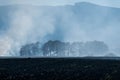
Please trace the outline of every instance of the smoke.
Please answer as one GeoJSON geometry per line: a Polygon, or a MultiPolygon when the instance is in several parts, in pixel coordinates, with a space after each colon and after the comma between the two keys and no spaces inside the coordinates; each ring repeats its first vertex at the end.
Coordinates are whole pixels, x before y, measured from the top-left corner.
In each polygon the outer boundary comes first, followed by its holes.
{"type": "Polygon", "coordinates": [[[0,49],[0,56],[10,56],[10,53],[12,45],[11,44],[13,43],[11,39],[7,37],[2,37],[2,39],[0,39],[0,46],[1,44],[0,49]]]}
{"type": "Polygon", "coordinates": [[[48,17],[50,16],[43,16],[45,15],[41,14],[41,11],[37,11],[34,13],[32,12],[30,8],[21,8],[21,7],[16,10],[16,11],[11,14],[8,15],[12,16],[10,18],[9,24],[9,28],[6,32],[5,35],[3,35],[0,39],[1,39],[0,41],[0,45],[4,45],[0,47],[0,51],[1,55],[8,55],[6,56],[12,55],[14,56],[19,55],[19,51],[22,45],[23,45],[39,41],[43,39],[47,34],[51,34],[54,30],[54,25],[53,27],[54,22],[55,21],[50,18],[48,17]],[[39,20],[36,20],[37,17],[39,17],[39,20]]]}
{"type": "MultiPolygon", "coordinates": [[[[26,44],[33,43],[39,41],[44,42],[44,40],[58,39],[60,40],[73,42],[76,41],[86,41],[97,40],[104,41],[111,46],[112,44],[112,47],[114,43],[111,42],[114,40],[110,40],[112,36],[112,38],[117,34],[116,31],[119,32],[119,31],[116,26],[116,29],[113,28],[114,22],[109,22],[109,20],[106,20],[108,18],[109,9],[107,8],[104,9],[103,6],[101,11],[97,10],[100,8],[95,8],[91,11],[90,8],[92,9],[94,7],[89,6],[89,4],[83,3],[82,8],[77,5],[77,4],[73,6],[70,7],[66,6],[46,7],[34,6],[20,6],[16,8],[14,12],[9,13],[10,19],[8,25],[9,23],[9,27],[5,34],[0,37],[0,45],[0,55],[2,56],[6,55],[19,56],[19,51],[21,47],[22,46],[26,44]],[[73,7],[77,7],[78,12],[75,12],[73,7]],[[89,13],[90,10],[92,13],[89,13]],[[106,23],[105,24],[105,19],[106,21],[106,23]],[[78,9],[81,8],[81,10],[78,9]]],[[[117,37],[113,38],[116,39],[116,38],[117,37]]]]}

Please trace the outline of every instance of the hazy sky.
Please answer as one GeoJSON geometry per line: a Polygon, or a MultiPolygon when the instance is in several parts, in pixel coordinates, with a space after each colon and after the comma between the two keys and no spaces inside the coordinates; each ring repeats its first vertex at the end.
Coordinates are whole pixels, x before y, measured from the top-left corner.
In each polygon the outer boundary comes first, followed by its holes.
{"type": "MultiPolygon", "coordinates": [[[[48,13],[49,10],[39,10],[31,7],[29,8],[18,8],[18,10],[11,10],[15,8],[11,8],[6,14],[7,9],[3,11],[3,9],[0,10],[2,12],[0,16],[1,18],[0,20],[2,24],[2,27],[6,27],[6,23],[9,28],[5,33],[0,36],[0,44],[2,45],[0,48],[0,52],[2,52],[4,56],[5,55],[10,55],[11,52],[18,53],[21,46],[26,44],[35,42],[39,41],[43,42],[41,41],[47,38],[45,37],[51,35],[53,36],[50,36],[50,39],[69,41],[83,41],[98,40],[103,41],[109,45],[111,47],[116,47],[116,44],[119,49],[120,41],[119,43],[120,38],[118,36],[119,31],[120,33],[119,23],[119,19],[120,19],[118,15],[120,12],[115,16],[116,14],[116,12],[112,11],[109,13],[109,9],[107,10],[102,8],[103,10],[100,9],[100,16],[97,16],[96,13],[97,10],[91,10],[94,15],[96,16],[88,17],[89,14],[86,15],[86,11],[84,11],[80,14],[85,14],[83,21],[84,22],[79,22],[78,18],[75,17],[79,16],[79,14],[75,14],[72,9],[60,9],[63,11],[56,10],[52,12],[48,13]],[[93,24],[93,29],[95,25],[96,26],[95,30],[91,29],[90,28],[93,24]],[[106,23],[103,21],[107,20],[106,23]],[[59,14],[61,18],[58,17],[59,14]],[[60,23],[56,21],[61,21],[60,23]],[[103,26],[104,27],[99,27],[99,26],[103,26]],[[93,21],[91,20],[93,17],[93,21]],[[8,18],[5,17],[9,16],[8,18]],[[55,15],[55,16],[52,15],[56,14],[55,15]],[[89,26],[90,26],[89,29],[88,26],[89,26]],[[86,27],[81,27],[84,26],[86,27]]],[[[71,4],[72,5],[78,2],[89,2],[101,5],[115,7],[119,7],[120,9],[120,0],[0,0],[0,5],[19,4],[41,5],[55,6],[58,5],[67,5],[71,4]]],[[[89,8],[87,9],[91,9],[93,8],[89,8]]],[[[79,20],[82,21],[82,19],[79,20]]]]}
{"type": "Polygon", "coordinates": [[[0,5],[13,4],[27,4],[40,5],[61,5],[70,4],[74,4],[76,2],[83,2],[83,1],[95,3],[97,4],[109,6],[120,7],[120,0],[0,0],[0,5]]]}

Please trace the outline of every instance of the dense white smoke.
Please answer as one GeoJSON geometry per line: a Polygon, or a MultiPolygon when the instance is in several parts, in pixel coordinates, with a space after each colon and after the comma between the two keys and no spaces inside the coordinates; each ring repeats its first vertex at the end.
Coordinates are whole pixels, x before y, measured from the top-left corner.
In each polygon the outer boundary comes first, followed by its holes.
{"type": "MultiPolygon", "coordinates": [[[[23,45],[36,42],[38,41],[42,41],[45,39],[53,39],[61,38],[61,40],[66,41],[74,42],[75,41],[84,41],[95,40],[106,41],[104,42],[110,45],[111,45],[115,44],[111,42],[114,40],[109,40],[112,38],[117,34],[116,31],[118,32],[119,31],[118,28],[114,28],[112,23],[107,24],[103,24],[105,19],[107,15],[109,10],[106,9],[102,10],[104,12],[101,12],[101,16],[100,16],[96,14],[95,16],[93,15],[87,15],[86,17],[78,19],[79,14],[75,14],[70,8],[66,8],[66,6],[50,7],[29,6],[28,6],[20,6],[16,8],[16,10],[10,13],[9,12],[10,19],[8,25],[9,23],[9,27],[5,34],[0,37],[0,45],[3,45],[1,46],[0,47],[0,55],[2,56],[6,55],[8,56],[10,55],[15,56],[19,56],[19,51],[22,45],[23,45]],[[50,35],[50,36],[53,35],[53,37],[52,38],[48,37],[50,38],[45,37],[50,35]],[[92,18],[88,16],[93,16],[93,18],[92,18]],[[56,37],[57,35],[57,38],[53,38],[56,37]],[[97,21],[94,20],[96,19],[97,21]],[[62,35],[62,39],[61,37],[62,35]],[[54,9],[51,9],[52,8],[54,9]],[[93,22],[94,21],[96,22],[93,22]]],[[[82,14],[86,14],[88,13],[84,13],[82,14]]],[[[113,39],[117,39],[116,37],[113,39]]],[[[85,7],[84,4],[83,7],[85,7]]],[[[97,12],[92,12],[95,13],[97,12]]]]}
{"type": "Polygon", "coordinates": [[[9,37],[5,36],[7,37],[2,37],[0,40],[0,46],[1,44],[0,49],[0,56],[10,56],[10,53],[13,41],[12,43],[12,41],[9,37]]]}
{"type": "Polygon", "coordinates": [[[50,16],[45,16],[41,14],[41,11],[37,12],[35,12],[35,13],[28,9],[31,9],[29,8],[19,8],[18,10],[11,14],[10,13],[10,17],[11,15],[9,23],[10,27],[6,33],[0,38],[1,39],[0,41],[0,45],[3,45],[0,48],[0,53],[1,53],[0,55],[7,55],[5,56],[14,55],[19,55],[19,51],[22,45],[28,44],[30,43],[39,41],[43,39],[47,34],[51,34],[54,30],[54,25],[53,27],[54,22],[55,21],[51,19],[50,16]],[[38,20],[37,21],[37,17],[42,18],[38,20]],[[36,16],[36,20],[35,18],[36,16]]]}

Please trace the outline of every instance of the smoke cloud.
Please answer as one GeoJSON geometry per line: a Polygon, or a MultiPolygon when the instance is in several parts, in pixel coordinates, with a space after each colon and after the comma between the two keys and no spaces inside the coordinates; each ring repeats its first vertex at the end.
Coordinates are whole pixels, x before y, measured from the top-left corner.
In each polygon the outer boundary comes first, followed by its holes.
{"type": "Polygon", "coordinates": [[[43,39],[47,34],[51,34],[54,30],[54,20],[51,19],[50,16],[43,16],[45,15],[41,14],[41,11],[37,11],[33,13],[31,10],[31,8],[21,8],[20,6],[20,8],[16,10],[16,11],[11,14],[10,15],[9,28],[5,33],[5,35],[4,35],[0,38],[1,40],[0,39],[0,44],[4,46],[1,46],[0,49],[0,53],[3,53],[0,55],[8,55],[6,56],[12,55],[10,54],[17,56],[15,55],[19,55],[19,51],[22,45],[23,45],[39,41],[43,39]],[[38,20],[36,19],[39,18],[38,20]]]}
{"type": "MultiPolygon", "coordinates": [[[[7,55],[8,56],[12,55],[13,56],[19,56],[19,51],[21,47],[22,46],[26,44],[33,43],[38,41],[43,42],[49,40],[58,40],[74,42],[75,41],[85,41],[98,40],[103,41],[109,45],[109,46],[113,46],[115,44],[111,42],[118,39],[116,35],[117,35],[116,31],[119,32],[118,28],[118,24],[115,29],[113,26],[114,24],[115,26],[117,20],[114,20],[114,22],[107,20],[105,20],[109,18],[108,13],[109,15],[109,8],[104,8],[103,6],[101,11],[97,10],[100,8],[96,8],[90,13],[91,10],[88,10],[93,8],[93,6],[91,6],[91,4],[82,3],[81,6],[81,7],[78,5],[77,4],[73,6],[60,6],[52,7],[48,6],[44,7],[36,6],[18,6],[12,12],[8,13],[10,19],[8,24],[9,26],[8,28],[2,36],[1,34],[0,41],[0,50],[1,56],[7,55]],[[89,9],[85,9],[88,8],[89,6],[89,9]],[[80,7],[81,10],[79,10],[80,7]],[[98,11],[98,13],[95,12],[98,11]],[[110,39],[113,38],[115,39],[110,39]],[[100,17],[99,15],[100,13],[100,17]]],[[[94,5],[94,7],[96,7],[98,6],[94,5]]]]}

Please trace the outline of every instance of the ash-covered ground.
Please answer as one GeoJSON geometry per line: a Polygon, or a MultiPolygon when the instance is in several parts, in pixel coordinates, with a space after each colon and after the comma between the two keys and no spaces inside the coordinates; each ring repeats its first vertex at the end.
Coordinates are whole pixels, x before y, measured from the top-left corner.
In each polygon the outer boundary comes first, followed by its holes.
{"type": "Polygon", "coordinates": [[[1,58],[0,61],[0,80],[116,80],[120,79],[120,60],[118,59],[110,59],[90,58],[7,58],[1,58]]]}

